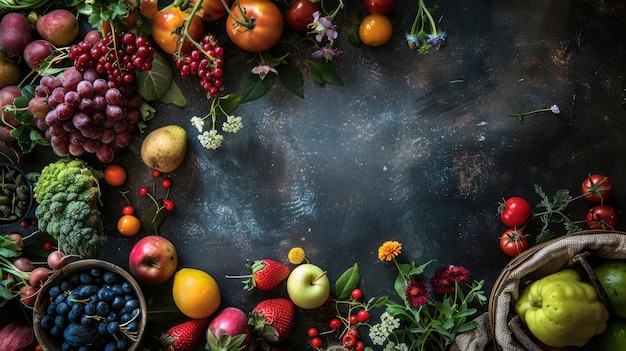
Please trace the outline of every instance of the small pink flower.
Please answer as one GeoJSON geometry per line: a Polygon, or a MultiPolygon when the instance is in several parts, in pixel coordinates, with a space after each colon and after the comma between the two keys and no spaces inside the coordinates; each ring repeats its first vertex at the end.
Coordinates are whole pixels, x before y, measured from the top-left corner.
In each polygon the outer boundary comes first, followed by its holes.
{"type": "Polygon", "coordinates": [[[277,70],[273,67],[269,65],[265,64],[264,65],[260,65],[253,67],[251,71],[253,74],[257,74],[259,75],[261,80],[263,80],[269,72],[273,72],[274,74],[278,74],[277,70]]]}

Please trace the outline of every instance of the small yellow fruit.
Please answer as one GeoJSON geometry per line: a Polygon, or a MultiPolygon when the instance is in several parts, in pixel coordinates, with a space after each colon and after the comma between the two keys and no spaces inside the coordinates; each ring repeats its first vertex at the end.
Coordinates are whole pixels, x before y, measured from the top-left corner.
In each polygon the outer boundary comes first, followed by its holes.
{"type": "Polygon", "coordinates": [[[177,125],[169,125],[157,129],[149,133],[144,139],[141,146],[141,157],[143,161],[149,168],[158,170],[165,173],[172,172],[180,166],[184,159],[186,153],[187,143],[187,134],[184,128],[177,125]]]}
{"type": "Polygon", "coordinates": [[[217,283],[214,278],[207,273],[201,270],[192,268],[183,268],[174,274],[172,294],[175,304],[182,313],[191,318],[198,319],[207,318],[214,314],[220,306],[221,300],[221,294],[217,283]]]}

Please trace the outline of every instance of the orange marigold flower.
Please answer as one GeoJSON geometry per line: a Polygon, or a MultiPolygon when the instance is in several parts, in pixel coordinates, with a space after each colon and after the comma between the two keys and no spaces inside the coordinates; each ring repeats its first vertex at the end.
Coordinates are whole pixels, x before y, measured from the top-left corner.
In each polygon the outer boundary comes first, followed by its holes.
{"type": "Polygon", "coordinates": [[[390,261],[401,254],[402,244],[396,241],[386,241],[379,247],[378,252],[378,258],[383,261],[390,261]]]}

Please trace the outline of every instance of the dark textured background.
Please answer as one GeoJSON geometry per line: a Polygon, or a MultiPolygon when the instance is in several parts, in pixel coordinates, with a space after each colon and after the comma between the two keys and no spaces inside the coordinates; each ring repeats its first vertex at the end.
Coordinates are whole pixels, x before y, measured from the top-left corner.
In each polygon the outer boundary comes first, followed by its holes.
{"type": "MultiPolygon", "coordinates": [[[[620,2],[570,1],[438,1],[440,25],[449,33],[446,45],[423,56],[407,48],[403,33],[411,26],[417,3],[399,0],[397,7],[402,22],[395,27],[392,41],[381,48],[353,47],[347,43],[347,21],[354,11],[364,11],[359,1],[347,1],[347,8],[338,16],[340,37],[337,46],[345,52],[335,63],[345,85],[319,86],[305,76],[304,100],[295,96],[278,83],[261,99],[241,105],[234,113],[243,117],[244,129],[234,135],[228,134],[218,151],[203,150],[190,123],[191,116],[207,114],[209,106],[195,80],[179,81],[191,103],[184,109],[156,104],[157,112],[147,131],[169,124],[181,124],[189,132],[188,155],[180,168],[171,174],[173,184],[171,196],[178,206],[161,227],[160,234],[173,241],[179,252],[180,266],[200,268],[215,276],[223,292],[223,306],[235,306],[248,311],[263,298],[286,295],[284,286],[270,293],[244,291],[238,281],[226,279],[223,275],[245,273],[244,264],[267,257],[287,262],[287,253],[294,245],[304,248],[310,261],[326,269],[332,281],[355,262],[359,264],[365,297],[393,294],[394,268],[377,260],[376,249],[386,239],[403,242],[403,257],[420,262],[438,259],[429,271],[446,264],[460,264],[471,270],[473,279],[486,279],[487,294],[508,259],[498,248],[498,235],[506,229],[496,216],[499,201],[510,196],[525,196],[534,206],[538,201],[532,186],[539,183],[549,195],[564,187],[577,195],[582,181],[589,172],[601,172],[612,177],[616,188],[611,203],[623,217],[626,176],[624,169],[625,41],[624,5],[620,2]],[[558,104],[562,114],[541,113],[519,121],[508,113],[546,107],[558,104]]],[[[117,234],[114,226],[125,202],[115,189],[104,187],[103,206],[107,232],[112,236],[101,257],[126,267],[128,252],[139,236],[125,239],[117,234]]],[[[150,184],[150,174],[138,155],[142,137],[137,135],[129,148],[113,160],[127,167],[130,178],[122,188],[131,190],[131,201],[138,210],[149,205],[135,193],[140,186],[150,184]]],[[[297,326],[288,343],[296,350],[305,350],[307,327],[325,328],[334,311],[331,305],[312,311],[297,310],[297,326]]],[[[226,92],[240,92],[251,65],[246,64],[247,55],[227,58],[226,92]]],[[[55,158],[49,149],[40,148],[23,167],[37,169],[55,158]]],[[[572,205],[570,215],[583,220],[588,204],[572,205]]]]}

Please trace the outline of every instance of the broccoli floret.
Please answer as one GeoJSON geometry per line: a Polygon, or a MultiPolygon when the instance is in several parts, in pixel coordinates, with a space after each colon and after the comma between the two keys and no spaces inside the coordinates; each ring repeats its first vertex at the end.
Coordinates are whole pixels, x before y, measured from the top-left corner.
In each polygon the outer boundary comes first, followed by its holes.
{"type": "Polygon", "coordinates": [[[100,172],[96,172],[82,160],[62,159],[45,167],[34,186],[34,197],[37,201],[38,206],[35,211],[38,221],[39,229],[48,233],[59,241],[61,250],[66,254],[79,255],[86,258],[97,257],[107,239],[105,234],[100,212],[98,208],[98,200],[100,193],[98,180],[102,177],[100,172]]]}

